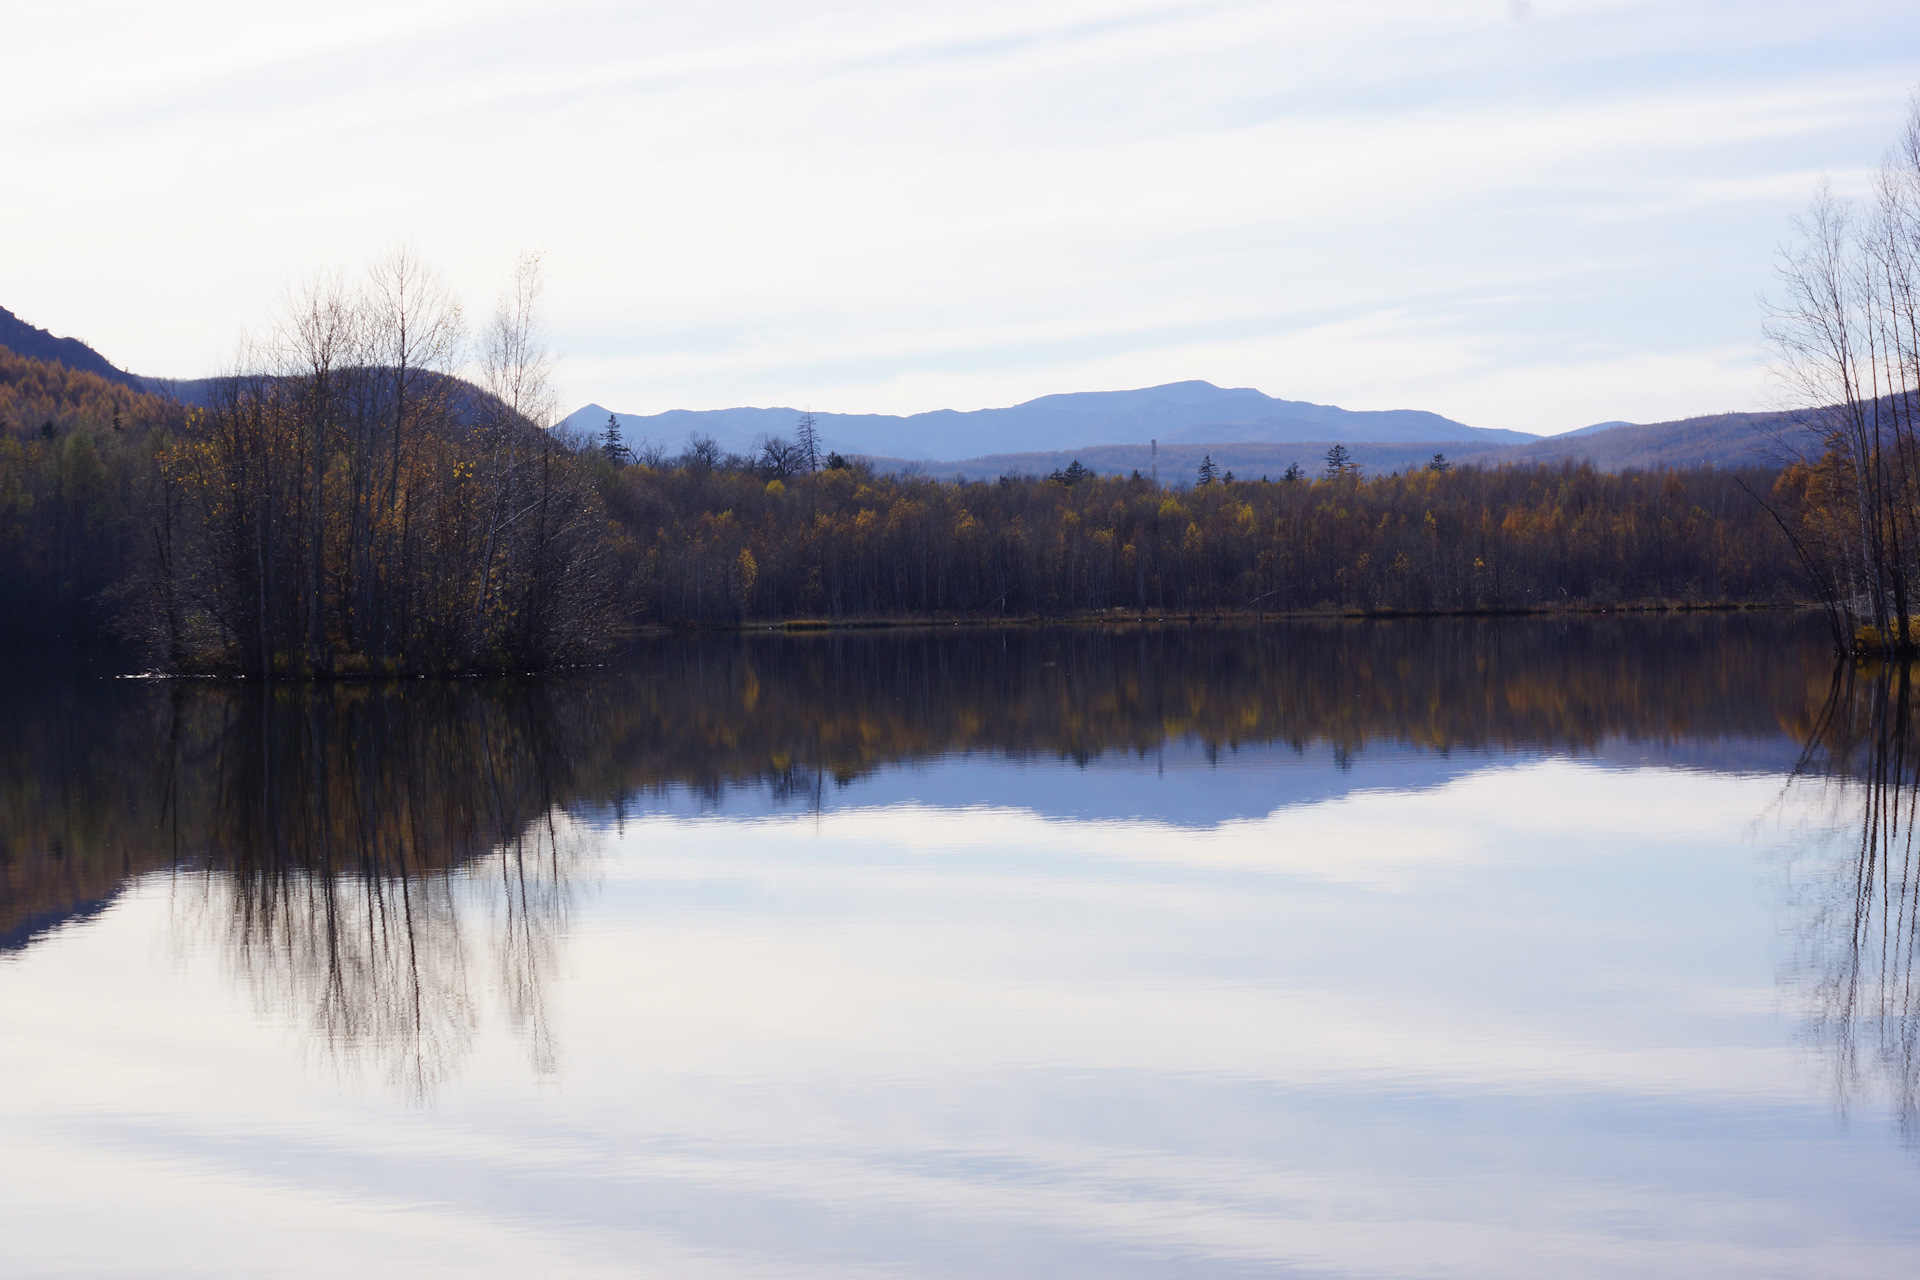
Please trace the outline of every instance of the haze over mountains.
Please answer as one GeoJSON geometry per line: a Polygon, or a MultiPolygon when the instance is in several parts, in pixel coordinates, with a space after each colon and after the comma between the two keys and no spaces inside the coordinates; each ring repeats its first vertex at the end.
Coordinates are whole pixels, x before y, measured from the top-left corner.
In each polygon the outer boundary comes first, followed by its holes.
{"type": "MultiPolygon", "coordinates": [[[[1223,389],[1205,381],[1189,381],[1133,390],[1049,395],[1011,407],[966,411],[943,410],[907,416],[815,413],[819,429],[828,446],[844,452],[912,461],[949,460],[1001,453],[1063,450],[1108,445],[1185,444],[1224,441],[1270,443],[1312,441],[1524,443],[1541,438],[1522,432],[1477,428],[1422,410],[1359,411],[1274,398],[1250,388],[1223,389]]],[[[799,411],[788,408],[740,408],[709,411],[670,411],[652,415],[612,414],[631,447],[651,442],[676,450],[691,433],[703,433],[736,452],[750,451],[767,435],[791,436],[799,411]]],[[[592,403],[568,416],[567,425],[596,433],[604,430],[610,411],[592,403]]]]}
{"type": "MultiPolygon", "coordinates": [[[[1605,470],[1667,466],[1776,464],[1815,450],[1808,431],[1784,414],[1722,414],[1658,424],[1603,422],[1554,436],[1469,426],[1436,413],[1412,409],[1365,411],[1276,398],[1250,388],[1223,388],[1195,380],[1133,390],[1056,394],[1003,408],[904,415],[815,413],[824,446],[886,466],[914,466],[934,476],[1046,473],[1077,459],[1097,471],[1120,474],[1157,467],[1162,481],[1190,481],[1204,456],[1244,477],[1279,476],[1292,464],[1317,473],[1331,445],[1340,443],[1371,473],[1422,466],[1436,451],[1467,465],[1588,460],[1605,470]]],[[[569,415],[560,425],[598,437],[612,415],[630,447],[658,444],[676,454],[692,435],[707,435],[734,453],[753,453],[767,436],[792,437],[800,409],[752,408],[622,415],[592,402],[569,415]]],[[[214,382],[143,376],[126,372],[79,339],[58,337],[0,308],[0,347],[189,403],[203,403],[214,382]]]]}
{"type": "MultiPolygon", "coordinates": [[[[1224,389],[1199,380],[1126,391],[1052,395],[1007,408],[897,416],[814,413],[825,447],[887,466],[913,465],[938,478],[1047,473],[1077,460],[1103,474],[1157,469],[1162,481],[1192,481],[1204,457],[1244,478],[1282,475],[1291,464],[1317,474],[1330,447],[1341,443],[1368,472],[1400,471],[1424,465],[1438,452],[1469,465],[1590,460],[1607,471],[1634,467],[1776,465],[1813,447],[1811,436],[1784,414],[1722,414],[1653,425],[1608,421],[1553,436],[1473,427],[1421,410],[1359,411],[1269,397],[1254,389],[1224,389]]],[[[801,411],[790,408],[744,408],[634,415],[590,404],[569,415],[563,425],[598,437],[612,416],[630,448],[654,443],[675,454],[696,434],[710,436],[727,450],[750,454],[769,436],[791,437],[801,411]]]]}

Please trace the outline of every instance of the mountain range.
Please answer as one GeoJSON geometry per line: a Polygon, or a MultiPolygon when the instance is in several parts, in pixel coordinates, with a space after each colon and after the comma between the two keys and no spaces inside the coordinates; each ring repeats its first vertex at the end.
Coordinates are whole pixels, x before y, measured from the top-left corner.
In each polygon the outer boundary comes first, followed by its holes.
{"type": "MultiPolygon", "coordinates": [[[[1773,465],[1817,450],[1810,432],[1788,415],[1732,413],[1648,425],[1609,421],[1553,436],[1473,427],[1422,409],[1363,411],[1267,396],[1258,390],[1187,381],[1131,390],[1049,395],[1006,408],[893,415],[816,413],[823,446],[894,468],[910,467],[938,476],[1047,472],[1077,460],[1099,472],[1120,473],[1157,468],[1163,481],[1191,480],[1204,456],[1242,476],[1279,475],[1291,464],[1317,473],[1329,448],[1339,444],[1371,472],[1395,471],[1422,465],[1436,453],[1473,465],[1587,460],[1606,470],[1689,465],[1773,465]]],[[[624,415],[591,403],[569,414],[561,426],[599,437],[611,416],[630,447],[656,444],[676,454],[693,435],[708,435],[733,453],[753,453],[767,436],[791,437],[801,411],[790,408],[748,408],[624,415]]],[[[212,381],[147,377],[126,372],[81,340],[52,335],[0,307],[0,348],[189,403],[202,402],[212,381]]]]}
{"type": "MultiPolygon", "coordinates": [[[[1273,398],[1251,388],[1221,388],[1205,381],[1188,381],[1132,390],[1049,395],[1010,407],[965,411],[942,410],[906,416],[815,413],[824,444],[846,453],[911,461],[932,461],[1020,451],[1063,450],[1108,445],[1173,445],[1222,441],[1265,443],[1312,441],[1392,442],[1433,441],[1496,445],[1525,443],[1541,438],[1524,432],[1472,427],[1431,412],[1409,409],[1365,411],[1273,398]]],[[[611,416],[631,448],[656,442],[675,452],[691,434],[705,434],[735,452],[751,452],[767,435],[791,436],[801,411],[788,408],[742,408],[706,411],[674,410],[652,415],[619,414],[592,403],[570,414],[563,425],[599,435],[611,416]]]]}

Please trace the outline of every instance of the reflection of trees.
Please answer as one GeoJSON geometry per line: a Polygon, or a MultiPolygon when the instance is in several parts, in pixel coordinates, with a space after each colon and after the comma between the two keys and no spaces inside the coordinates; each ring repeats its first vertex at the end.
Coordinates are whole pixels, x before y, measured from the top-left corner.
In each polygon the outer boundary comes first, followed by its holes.
{"type": "Polygon", "coordinates": [[[375,1059],[412,1093],[429,1093],[465,1055],[483,1006],[493,997],[528,1040],[538,1067],[551,1068],[553,1053],[543,994],[586,845],[580,829],[561,812],[574,799],[573,758],[584,727],[565,723],[570,707],[537,681],[328,687],[182,683],[105,690],[31,726],[63,767],[39,769],[38,822],[49,830],[41,856],[6,860],[22,884],[80,884],[102,897],[110,882],[171,866],[179,870],[175,897],[188,937],[212,938],[267,1010],[304,1024],[342,1060],[375,1059]],[[92,724],[96,739],[54,743],[75,723],[92,724]]]}
{"type": "Polygon", "coordinates": [[[680,784],[718,797],[729,785],[756,783],[797,799],[816,791],[822,777],[845,781],[887,765],[956,751],[1087,761],[1106,755],[1146,755],[1172,740],[1193,740],[1212,752],[1259,744],[1324,745],[1350,759],[1380,742],[1441,752],[1523,747],[1589,752],[1619,739],[1657,745],[1798,735],[1811,725],[1825,689],[1826,636],[1817,618],[1777,614],[1296,622],[1261,627],[1190,625],[981,629],[659,638],[637,645],[631,665],[607,680],[620,705],[617,749],[605,758],[613,790],[680,784]]]}
{"type": "Polygon", "coordinates": [[[429,1097],[465,1057],[489,997],[498,1002],[513,1029],[526,1040],[536,1071],[548,1075],[556,1062],[544,995],[572,903],[572,875],[583,847],[572,825],[538,821],[496,851],[462,867],[396,875],[326,874],[295,866],[185,876],[178,897],[183,918],[215,936],[235,973],[251,988],[264,1012],[303,1021],[319,1043],[341,1062],[370,1062],[384,1068],[395,1085],[413,1096],[429,1097]]]}
{"type": "Polygon", "coordinates": [[[1799,879],[1800,948],[1790,979],[1808,996],[1808,1033],[1828,1057],[1841,1107],[1882,1094],[1891,1102],[1908,1142],[1920,1143],[1920,988],[1915,967],[1920,948],[1920,865],[1916,864],[1916,821],[1920,819],[1920,763],[1909,665],[1837,669],[1829,697],[1807,747],[1807,768],[1795,784],[1814,806],[1816,830],[1802,850],[1811,872],[1799,879]]]}
{"type": "Polygon", "coordinates": [[[86,914],[139,875],[177,869],[180,905],[200,937],[214,936],[265,1005],[293,1014],[344,1057],[376,1059],[414,1089],[428,1090],[462,1059],[488,1001],[500,1000],[543,1064],[551,1055],[542,995],[584,851],[583,826],[638,792],[673,786],[716,797],[750,784],[798,806],[819,801],[827,787],[891,766],[963,751],[1086,762],[1189,740],[1213,755],[1249,745],[1325,746],[1346,762],[1382,742],[1438,752],[1528,747],[1586,753],[1621,740],[1657,744],[1809,738],[1821,722],[1829,650],[1817,617],[1676,615],[1663,617],[1034,628],[650,637],[618,669],[525,679],[308,686],[188,681],[104,681],[18,672],[0,706],[0,952],[26,945],[49,923],[86,914]]]}
{"type": "Polygon", "coordinates": [[[970,751],[1075,761],[1151,753],[1170,741],[1195,741],[1213,755],[1247,745],[1325,746],[1346,761],[1383,742],[1439,752],[1536,747],[1585,753],[1621,740],[1652,745],[1808,737],[1826,694],[1826,638],[1817,618],[1738,615],[1296,622],[1255,627],[1194,624],[653,637],[637,643],[620,668],[524,681],[402,682],[249,693],[241,683],[82,680],[58,673],[7,671],[0,707],[0,950],[21,945],[42,926],[106,900],[133,874],[182,863],[260,876],[285,865],[371,879],[431,873],[484,857],[552,803],[571,811],[612,806],[636,792],[676,785],[714,796],[746,783],[801,804],[828,785],[901,763],[970,751]]]}
{"type": "Polygon", "coordinates": [[[549,697],[538,684],[315,690],[282,688],[240,704],[212,755],[218,798],[197,860],[212,868],[199,908],[223,925],[227,954],[265,1005],[307,1018],[320,1040],[343,1057],[375,1056],[410,1092],[428,1094],[465,1055],[483,1002],[473,976],[483,961],[511,1021],[529,1040],[537,1067],[551,1070],[553,1051],[542,997],[583,844],[557,811],[569,798],[567,756],[549,697]]]}

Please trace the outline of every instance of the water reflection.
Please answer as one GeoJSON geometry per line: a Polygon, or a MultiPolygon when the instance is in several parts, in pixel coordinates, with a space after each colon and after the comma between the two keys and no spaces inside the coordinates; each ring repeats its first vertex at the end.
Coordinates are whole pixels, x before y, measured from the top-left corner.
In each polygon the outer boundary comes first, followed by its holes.
{"type": "Polygon", "coordinates": [[[89,916],[139,876],[169,870],[182,939],[212,942],[267,1012],[299,1021],[341,1061],[376,1059],[403,1091],[425,1096],[456,1067],[471,1043],[481,1000],[472,974],[484,958],[491,988],[529,1044],[537,1069],[549,1070],[553,1053],[542,997],[587,847],[562,810],[574,795],[569,731],[555,720],[565,710],[537,684],[350,686],[325,690],[208,683],[51,680],[34,684],[10,726],[5,849],[0,858],[0,945],[18,949],[67,919],[89,916]],[[487,906],[478,931],[464,898],[487,906]]]}
{"type": "Polygon", "coordinates": [[[1916,817],[1920,812],[1920,757],[1911,666],[1847,666],[1835,672],[1828,701],[1807,747],[1806,765],[1796,777],[1795,788],[1809,794],[1818,818],[1794,849],[1799,949],[1790,977],[1805,996],[1810,1039],[1822,1049],[1842,1111],[1884,1096],[1910,1145],[1920,1146],[1920,984],[1915,977],[1916,953],[1920,951],[1920,867],[1916,867],[1916,817]]]}
{"type": "MultiPolygon", "coordinates": [[[[1030,629],[661,638],[640,644],[619,669],[538,680],[346,685],[330,688],[90,679],[67,673],[15,673],[16,697],[0,709],[0,952],[23,949],[63,924],[90,917],[139,876],[172,874],[180,936],[213,943],[266,1010],[297,1020],[342,1061],[376,1060],[407,1093],[429,1094],[468,1054],[483,1005],[497,999],[544,1071],[555,1057],[542,995],[591,855],[595,827],[675,791],[723,808],[748,790],[777,806],[821,807],[833,791],[903,764],[964,756],[1087,764],[1144,759],[1177,746],[1215,763],[1243,752],[1321,753],[1343,769],[1385,745],[1433,758],[1522,750],[1752,770],[1790,759],[1838,724],[1818,620],[1783,615],[1030,629]]],[[[1844,777],[1878,776],[1883,761],[1830,750],[1832,765],[1844,777]]],[[[1005,803],[992,790],[961,802],[1005,803]]]]}

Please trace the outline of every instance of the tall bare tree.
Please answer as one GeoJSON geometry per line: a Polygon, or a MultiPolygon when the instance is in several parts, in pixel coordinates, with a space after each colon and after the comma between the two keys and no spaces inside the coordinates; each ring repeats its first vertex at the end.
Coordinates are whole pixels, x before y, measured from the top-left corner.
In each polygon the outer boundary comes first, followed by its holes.
{"type": "Polygon", "coordinates": [[[368,620],[377,635],[376,648],[382,659],[392,659],[411,602],[404,590],[412,554],[411,504],[406,502],[401,483],[403,447],[410,433],[450,415],[453,384],[446,374],[457,365],[464,336],[464,313],[439,275],[424,267],[410,247],[397,246],[371,269],[372,355],[389,390],[386,472],[378,544],[374,549],[392,586],[368,620]]]}
{"type": "Polygon", "coordinates": [[[1819,456],[1800,459],[1783,480],[1795,544],[1827,603],[1842,645],[1913,653],[1920,638],[1914,615],[1920,584],[1920,440],[1916,436],[1916,412],[1920,410],[1920,98],[1915,98],[1901,136],[1881,165],[1870,204],[1860,210],[1821,185],[1807,213],[1794,221],[1794,241],[1781,252],[1777,273],[1781,291],[1765,318],[1778,376],[1820,443],[1819,456]]]}
{"type": "Polygon", "coordinates": [[[293,389],[294,407],[300,426],[305,509],[302,513],[306,537],[305,590],[302,635],[308,667],[316,670],[331,666],[325,655],[327,636],[323,589],[328,499],[327,472],[345,407],[347,379],[365,363],[363,312],[336,272],[318,275],[292,298],[280,335],[286,379],[293,389]]]}

